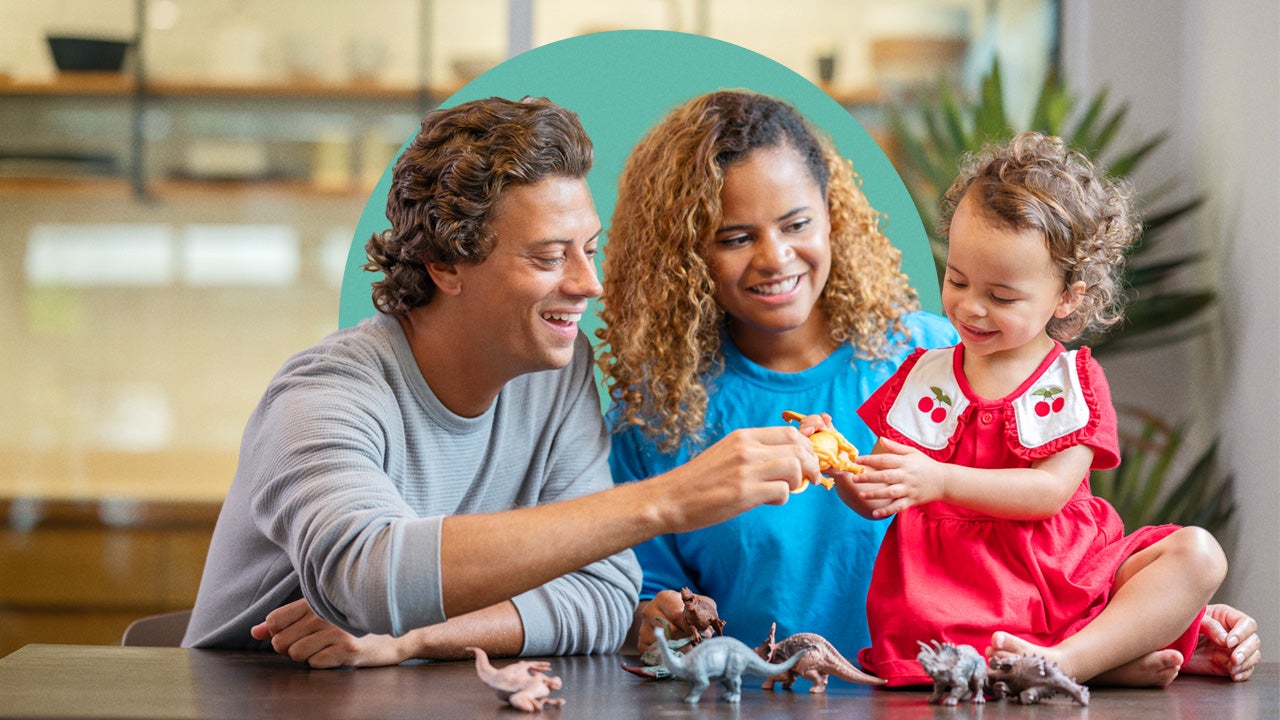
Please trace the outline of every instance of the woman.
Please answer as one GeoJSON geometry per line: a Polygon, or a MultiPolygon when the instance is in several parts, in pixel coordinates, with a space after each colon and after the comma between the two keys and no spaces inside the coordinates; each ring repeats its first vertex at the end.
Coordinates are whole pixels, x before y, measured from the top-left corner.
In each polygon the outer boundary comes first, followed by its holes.
{"type": "MultiPolygon", "coordinates": [[[[914,348],[953,344],[956,336],[943,318],[922,312],[900,266],[901,254],[880,231],[881,216],[869,205],[851,165],[788,104],[758,93],[731,91],[698,96],[672,112],[635,147],[623,172],[604,262],[600,366],[613,399],[611,463],[615,482],[636,481],[685,464],[703,448],[735,429],[780,424],[783,410],[830,413],[837,427],[860,449],[869,450],[875,441],[854,411],[914,348]]],[[[886,525],[857,517],[832,495],[815,488],[793,496],[785,506],[759,508],[704,530],[660,537],[636,547],[645,575],[641,598],[685,586],[716,601],[728,632],[748,642],[763,640],[776,620],[779,636],[802,631],[822,633],[849,657],[868,643],[864,603],[872,565],[886,525]]]]}

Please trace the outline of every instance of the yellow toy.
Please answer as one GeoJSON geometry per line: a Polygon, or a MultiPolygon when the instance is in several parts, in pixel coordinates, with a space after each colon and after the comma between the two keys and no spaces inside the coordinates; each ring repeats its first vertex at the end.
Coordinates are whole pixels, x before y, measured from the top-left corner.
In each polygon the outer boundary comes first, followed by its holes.
{"type": "MultiPolygon", "coordinates": [[[[835,482],[824,475],[831,470],[845,471],[856,474],[863,472],[864,467],[855,462],[858,452],[857,448],[833,428],[820,430],[808,437],[819,459],[820,469],[824,474],[821,484],[825,489],[830,490],[835,482]]],[[[799,421],[806,416],[793,411],[784,411],[781,416],[785,422],[799,421]]],[[[793,493],[803,492],[810,485],[806,479],[793,493]]]]}

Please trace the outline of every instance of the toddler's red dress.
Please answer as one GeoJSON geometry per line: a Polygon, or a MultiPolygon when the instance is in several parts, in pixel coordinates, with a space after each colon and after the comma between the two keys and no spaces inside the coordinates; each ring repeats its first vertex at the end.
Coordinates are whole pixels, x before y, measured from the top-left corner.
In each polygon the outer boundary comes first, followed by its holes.
{"type": "MultiPolygon", "coordinates": [[[[1142,527],[1126,537],[1120,517],[1108,502],[1091,494],[1087,473],[1068,504],[1052,518],[1028,521],[1000,519],[935,500],[897,513],[884,539],[873,570],[867,605],[872,646],[859,652],[861,665],[896,686],[932,683],[916,660],[920,642],[939,641],[970,645],[983,652],[995,630],[1005,630],[1040,646],[1054,645],[1083,628],[1108,603],[1116,571],[1128,557],[1175,531],[1177,526],[1142,527]]],[[[1023,468],[1073,445],[1083,444],[1094,450],[1092,469],[1108,469],[1119,465],[1116,417],[1104,373],[1086,347],[1068,352],[1058,343],[1028,379],[1007,397],[989,401],[974,394],[963,374],[963,346],[915,352],[858,411],[876,435],[914,446],[936,460],[977,468],[1023,468]]],[[[1199,618],[1172,646],[1189,659],[1197,641],[1199,618]]]]}

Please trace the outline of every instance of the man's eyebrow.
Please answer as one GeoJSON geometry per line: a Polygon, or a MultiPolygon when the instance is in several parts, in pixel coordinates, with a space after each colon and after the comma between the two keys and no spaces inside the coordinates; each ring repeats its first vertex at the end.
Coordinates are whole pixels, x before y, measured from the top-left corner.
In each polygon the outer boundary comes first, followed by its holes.
{"type": "MultiPolygon", "coordinates": [[[[553,245],[561,245],[572,244],[577,241],[571,238],[554,237],[534,241],[529,245],[532,247],[541,247],[553,245]]],[[[598,239],[603,232],[603,225],[597,229],[597,230],[587,237],[586,242],[590,242],[598,239]]]]}

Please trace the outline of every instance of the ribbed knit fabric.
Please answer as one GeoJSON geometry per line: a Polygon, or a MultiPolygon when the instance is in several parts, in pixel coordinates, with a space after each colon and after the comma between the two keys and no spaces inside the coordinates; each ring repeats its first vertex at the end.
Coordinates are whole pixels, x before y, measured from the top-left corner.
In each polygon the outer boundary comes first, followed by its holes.
{"type": "MultiPolygon", "coordinates": [[[[580,334],[571,364],[564,369],[527,374],[509,382],[486,413],[474,418],[459,417],[442,406],[423,379],[397,320],[380,314],[291,357],[271,382],[246,427],[235,477],[217,523],[193,616],[183,645],[191,647],[267,648],[250,637],[249,629],[277,607],[304,596],[319,615],[355,633],[400,633],[446,620],[442,605],[439,542],[442,518],[449,515],[501,511],[584,495],[611,487],[607,458],[609,445],[594,384],[590,343],[580,334]]],[[[514,598],[525,629],[524,655],[605,652],[618,648],[631,622],[641,577],[633,553],[625,551],[514,598]]]]}

